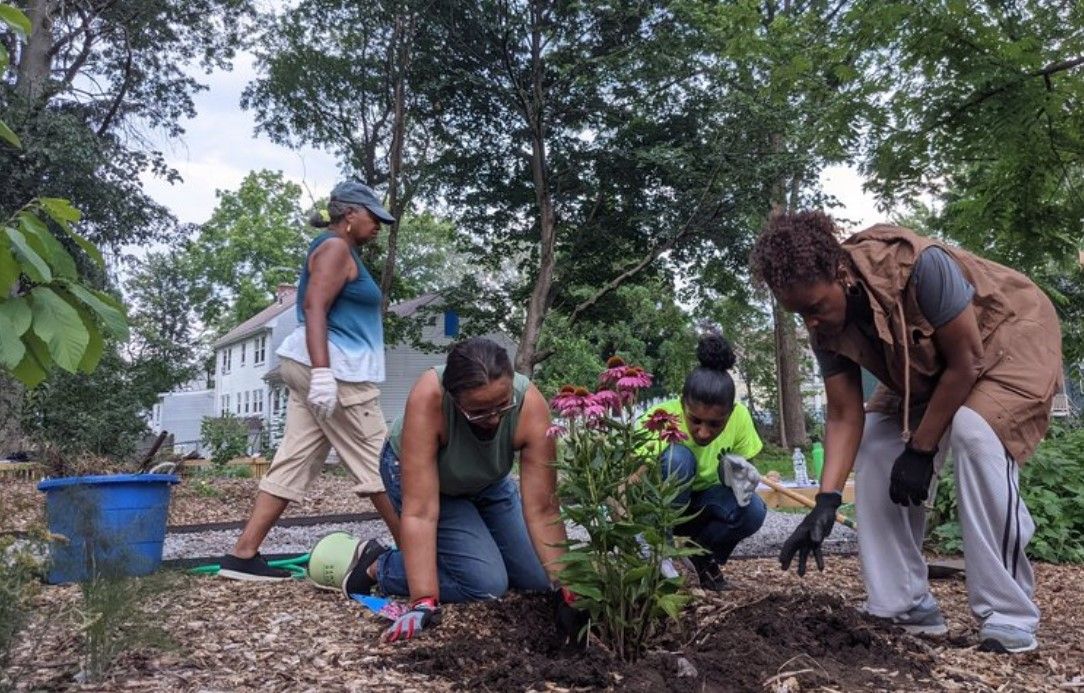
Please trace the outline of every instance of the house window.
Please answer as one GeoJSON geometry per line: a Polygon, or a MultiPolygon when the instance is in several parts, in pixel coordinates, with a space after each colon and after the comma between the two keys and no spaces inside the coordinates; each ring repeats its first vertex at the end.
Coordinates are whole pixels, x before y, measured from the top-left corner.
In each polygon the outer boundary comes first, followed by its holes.
{"type": "Polygon", "coordinates": [[[221,365],[220,369],[223,374],[228,373],[227,360],[227,353],[224,349],[221,353],[221,365]]]}
{"type": "Polygon", "coordinates": [[[245,390],[244,395],[244,406],[243,410],[245,414],[250,413],[250,392],[245,390]]]}
{"type": "Polygon", "coordinates": [[[459,317],[456,311],[452,310],[446,310],[444,313],[444,337],[454,338],[459,335],[459,317]]]}
{"type": "Polygon", "coordinates": [[[266,335],[262,335],[254,341],[254,348],[253,365],[261,365],[265,362],[266,350],[266,335]]]}
{"type": "Polygon", "coordinates": [[[235,414],[241,414],[242,400],[241,393],[238,393],[235,404],[235,414]]]}
{"type": "Polygon", "coordinates": [[[242,342],[241,347],[239,364],[242,368],[245,364],[246,356],[246,348],[247,342],[242,342]]]}
{"type": "Polygon", "coordinates": [[[228,348],[223,351],[223,374],[227,374],[231,371],[232,363],[232,348],[228,348]]]}
{"type": "Polygon", "coordinates": [[[222,415],[228,414],[230,410],[231,400],[231,396],[228,394],[223,395],[223,402],[222,415]]]}
{"type": "Polygon", "coordinates": [[[275,390],[272,390],[271,397],[271,412],[274,417],[278,417],[280,413],[281,409],[281,402],[279,392],[276,388],[275,390]]]}
{"type": "Polygon", "coordinates": [[[252,391],[253,401],[253,413],[261,414],[263,411],[263,393],[261,389],[257,389],[252,391]]]}

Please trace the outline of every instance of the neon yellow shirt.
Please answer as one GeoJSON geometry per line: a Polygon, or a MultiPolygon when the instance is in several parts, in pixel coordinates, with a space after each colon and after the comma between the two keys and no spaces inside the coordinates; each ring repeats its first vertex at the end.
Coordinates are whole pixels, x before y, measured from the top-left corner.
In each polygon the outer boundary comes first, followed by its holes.
{"type": "MultiPolygon", "coordinates": [[[[680,444],[692,451],[697,461],[697,473],[692,485],[693,490],[701,491],[721,482],[718,474],[719,456],[722,451],[734,453],[749,460],[762,450],[763,444],[757,432],[748,409],[740,403],[735,403],[734,408],[722,432],[706,446],[700,446],[690,437],[680,444]]],[[[640,426],[654,412],[660,409],[678,416],[680,430],[688,436],[689,432],[685,422],[680,398],[674,398],[652,408],[640,419],[640,426]]],[[[661,455],[666,446],[661,440],[650,444],[649,451],[656,456],[661,455]]]]}

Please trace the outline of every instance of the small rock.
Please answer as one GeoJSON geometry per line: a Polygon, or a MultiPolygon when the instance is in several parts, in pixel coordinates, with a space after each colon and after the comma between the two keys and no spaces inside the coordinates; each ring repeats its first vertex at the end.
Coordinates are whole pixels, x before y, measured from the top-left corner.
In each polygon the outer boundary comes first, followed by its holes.
{"type": "Polygon", "coordinates": [[[680,678],[688,677],[689,678],[696,678],[699,676],[698,671],[692,663],[687,658],[680,656],[676,658],[677,676],[680,678]]]}

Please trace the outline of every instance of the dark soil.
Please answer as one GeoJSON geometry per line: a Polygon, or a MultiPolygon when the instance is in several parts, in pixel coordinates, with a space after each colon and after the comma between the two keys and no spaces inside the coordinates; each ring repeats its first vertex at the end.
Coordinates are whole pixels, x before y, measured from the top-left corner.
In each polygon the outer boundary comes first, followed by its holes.
{"type": "Polygon", "coordinates": [[[619,662],[594,641],[586,653],[573,653],[557,648],[545,600],[525,595],[463,609],[447,607],[439,641],[422,638],[392,655],[393,666],[442,679],[461,689],[505,691],[541,689],[548,685],[577,689],[609,688],[638,691],[688,690],[782,690],[826,686],[843,690],[862,688],[912,689],[930,687],[931,654],[924,644],[893,629],[883,629],[832,595],[805,593],[771,593],[752,603],[733,608],[720,603],[701,603],[636,663],[619,662]],[[681,658],[696,669],[695,676],[681,658]]]}

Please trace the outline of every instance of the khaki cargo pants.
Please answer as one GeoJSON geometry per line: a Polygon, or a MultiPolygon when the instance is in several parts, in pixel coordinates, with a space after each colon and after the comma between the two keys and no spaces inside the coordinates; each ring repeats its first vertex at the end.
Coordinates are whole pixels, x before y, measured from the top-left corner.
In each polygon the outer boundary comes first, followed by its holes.
{"type": "Polygon", "coordinates": [[[385,491],[379,471],[379,458],[387,430],[379,402],[379,389],[372,383],[354,383],[338,381],[338,405],[327,420],[319,421],[309,409],[307,401],[310,379],[310,367],[284,357],[279,368],[281,376],[289,391],[284,436],[267,473],[259,484],[259,489],[275,496],[292,501],[303,500],[306,490],[321,471],[330,450],[334,446],[342,463],[357,483],[352,490],[359,494],[371,494],[385,491]]]}

